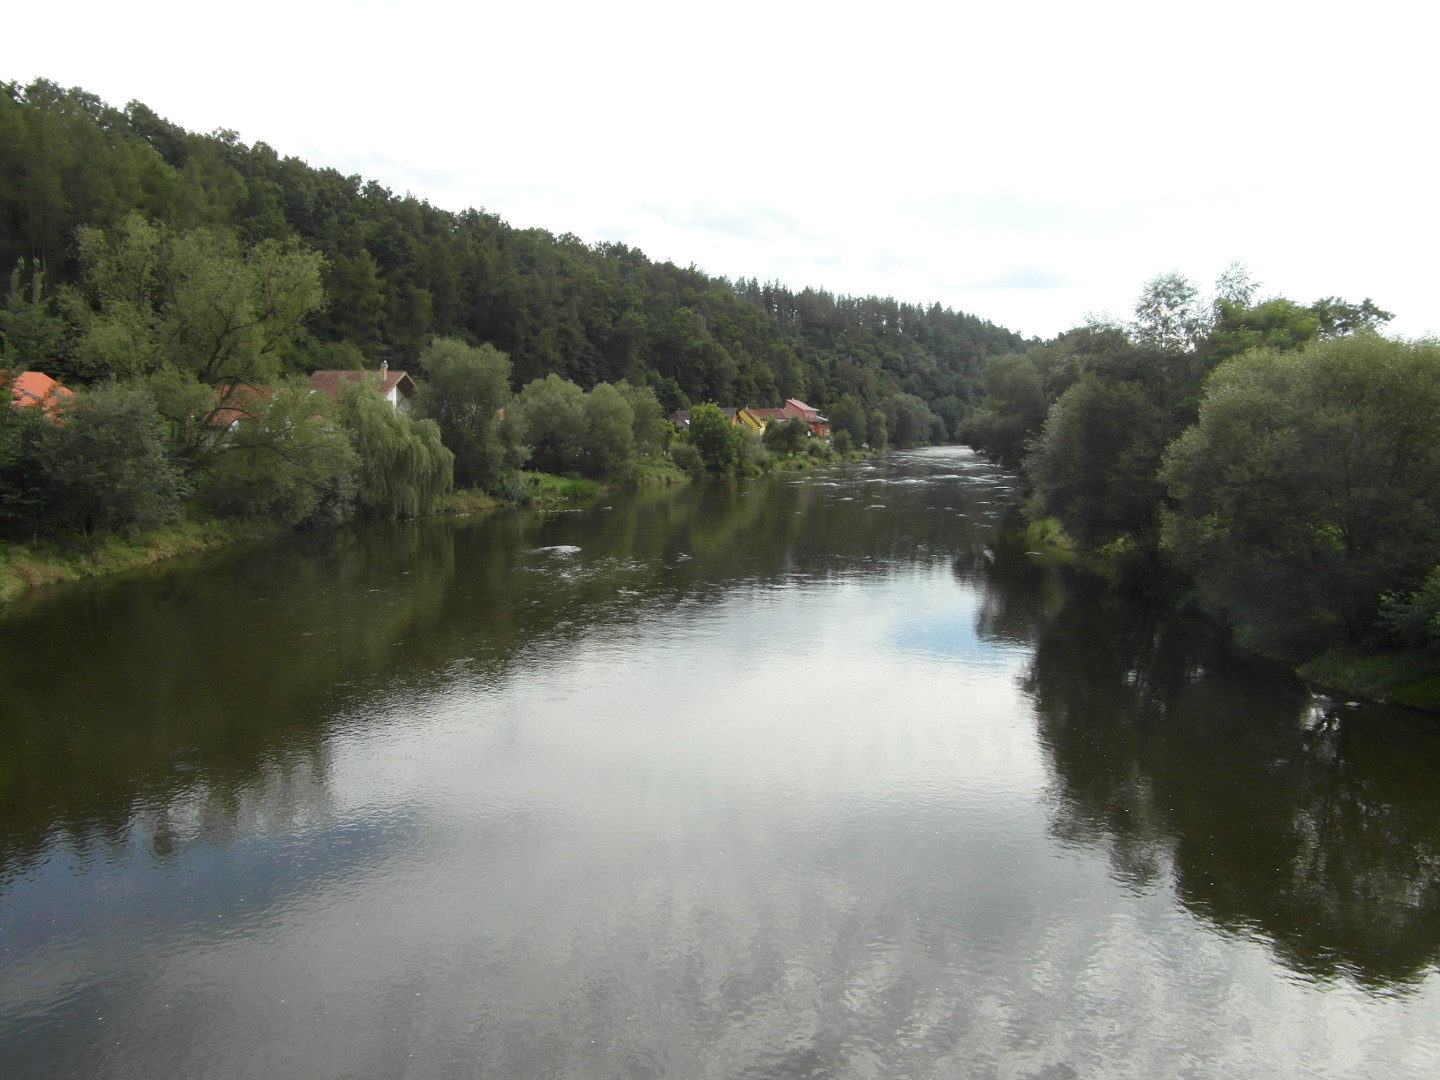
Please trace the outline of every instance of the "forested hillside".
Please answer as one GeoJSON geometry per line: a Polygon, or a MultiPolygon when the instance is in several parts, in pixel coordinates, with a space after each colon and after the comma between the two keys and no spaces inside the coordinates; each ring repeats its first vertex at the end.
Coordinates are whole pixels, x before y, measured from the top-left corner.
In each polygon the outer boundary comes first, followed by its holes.
{"type": "Polygon", "coordinates": [[[74,310],[64,311],[66,290],[74,288],[93,311],[103,303],[81,239],[90,230],[92,250],[101,250],[134,213],[171,236],[223,233],[234,254],[255,250],[316,257],[325,299],[254,373],[268,378],[360,364],[407,367],[436,336],[493,346],[510,356],[514,388],[553,373],[588,389],[602,382],[649,386],[667,410],[707,401],[739,407],[773,405],[791,396],[862,418],[884,409],[902,441],[921,443],[954,437],[971,393],[973,374],[983,357],[1023,346],[1017,335],[968,314],[884,298],[853,298],[752,280],[731,281],[651,259],[627,245],[512,228],[497,214],[474,208],[441,208],[358,177],[278,154],[262,141],[247,145],[232,132],[187,133],[137,101],[118,109],[80,90],[43,82],[0,84],[0,267],[14,271],[4,328],[10,358],[82,386],[112,375],[80,341],[74,310]]]}

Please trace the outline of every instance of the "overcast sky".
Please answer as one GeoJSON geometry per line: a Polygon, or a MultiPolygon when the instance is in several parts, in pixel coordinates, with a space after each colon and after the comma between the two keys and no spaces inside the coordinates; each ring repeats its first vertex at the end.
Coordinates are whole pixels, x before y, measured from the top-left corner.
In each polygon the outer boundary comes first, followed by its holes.
{"type": "Polygon", "coordinates": [[[11,6],[0,39],[0,79],[80,86],[118,107],[134,99],[189,130],[235,129],[242,139],[412,193],[446,209],[482,208],[513,224],[626,244],[707,273],[949,306],[1043,338],[1102,314],[1126,319],[1142,283],[1175,269],[1208,288],[1231,261],[1243,260],[1268,296],[1367,298],[1398,314],[1389,330],[1407,337],[1440,332],[1440,256],[1434,56],[1440,19],[1426,3],[1243,0],[962,3],[745,1],[695,6],[647,1],[447,4],[428,0],[252,0],[244,5],[72,0],[11,6]]]}

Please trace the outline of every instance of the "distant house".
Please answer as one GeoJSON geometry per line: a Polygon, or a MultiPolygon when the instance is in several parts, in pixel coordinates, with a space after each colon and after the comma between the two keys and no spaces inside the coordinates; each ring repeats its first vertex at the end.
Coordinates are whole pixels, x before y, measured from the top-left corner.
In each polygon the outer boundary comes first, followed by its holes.
{"type": "Polygon", "coordinates": [[[822,438],[828,438],[830,433],[828,418],[821,415],[814,409],[798,399],[787,399],[782,410],[788,418],[801,420],[809,426],[813,435],[822,438]]]}
{"type": "Polygon", "coordinates": [[[763,432],[764,428],[770,423],[787,421],[789,417],[783,408],[764,407],[766,408],[750,408],[743,411],[746,421],[763,432]]]}
{"type": "MultiPolygon", "coordinates": [[[[788,399],[783,407],[749,408],[721,408],[722,412],[732,425],[741,426],[757,434],[761,434],[770,423],[798,422],[806,425],[814,437],[828,438],[830,434],[829,420],[807,404],[797,399],[788,399]]],[[[689,428],[690,421],[689,410],[677,410],[670,415],[671,422],[682,432],[689,428]]]]}
{"type": "Polygon", "coordinates": [[[39,407],[53,419],[74,398],[74,393],[54,379],[40,372],[26,371],[15,376],[11,386],[11,407],[39,407]]]}
{"type": "MultiPolygon", "coordinates": [[[[747,410],[730,407],[720,407],[721,412],[732,426],[745,426],[761,430],[763,425],[757,428],[752,418],[745,416],[747,410]]],[[[691,414],[689,410],[676,410],[670,414],[670,421],[681,433],[690,427],[690,418],[691,414]]]]}
{"type": "MultiPolygon", "coordinates": [[[[408,413],[416,390],[416,383],[405,371],[389,371],[388,364],[381,362],[376,388],[392,406],[401,411],[408,413]]],[[[312,391],[325,394],[333,400],[339,400],[341,387],[348,383],[358,384],[375,378],[375,372],[360,370],[331,370],[314,372],[310,380],[312,391]]]]}
{"type": "Polygon", "coordinates": [[[736,421],[757,434],[763,433],[767,421],[757,414],[757,410],[749,409],[739,409],[736,415],[736,421]]]}
{"type": "Polygon", "coordinates": [[[224,432],[233,431],[243,419],[259,420],[276,396],[276,388],[271,386],[241,384],[223,388],[220,406],[210,415],[209,423],[224,432]]]}

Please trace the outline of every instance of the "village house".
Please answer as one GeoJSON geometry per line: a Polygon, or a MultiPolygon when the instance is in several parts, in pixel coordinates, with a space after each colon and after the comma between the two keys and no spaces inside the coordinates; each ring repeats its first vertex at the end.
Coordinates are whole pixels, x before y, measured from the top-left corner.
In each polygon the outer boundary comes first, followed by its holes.
{"type": "Polygon", "coordinates": [[[787,399],[782,410],[788,418],[801,420],[810,427],[812,435],[821,438],[830,438],[829,419],[823,416],[819,412],[798,399],[787,399]]]}
{"type": "MultiPolygon", "coordinates": [[[[411,402],[416,392],[416,383],[405,371],[390,371],[387,363],[382,362],[379,369],[379,380],[377,389],[393,407],[408,414],[411,410],[411,402]]],[[[333,400],[339,400],[341,387],[347,383],[357,384],[374,377],[374,372],[362,370],[327,370],[315,372],[310,378],[311,391],[325,394],[333,400]]]]}
{"type": "Polygon", "coordinates": [[[219,405],[209,417],[209,423],[215,428],[225,432],[233,431],[242,420],[259,420],[276,395],[276,388],[271,386],[242,384],[224,388],[219,405]]]}
{"type": "Polygon", "coordinates": [[[74,397],[75,393],[51,377],[40,372],[26,371],[15,376],[11,385],[11,407],[39,407],[53,420],[60,412],[74,397]]]}
{"type": "MultiPolygon", "coordinates": [[[[760,435],[770,423],[794,421],[804,423],[815,437],[828,439],[830,434],[829,420],[812,407],[797,399],[787,399],[784,406],[761,408],[721,408],[732,425],[743,426],[760,435]]],[[[689,410],[678,410],[670,415],[670,421],[682,432],[689,427],[689,410]]]]}

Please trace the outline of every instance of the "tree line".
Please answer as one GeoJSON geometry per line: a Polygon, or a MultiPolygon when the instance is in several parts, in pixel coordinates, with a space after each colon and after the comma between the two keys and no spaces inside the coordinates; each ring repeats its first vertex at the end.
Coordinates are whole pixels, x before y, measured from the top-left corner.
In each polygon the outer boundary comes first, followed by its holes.
{"type": "MultiPolygon", "coordinates": [[[[674,431],[650,385],[600,382],[587,389],[553,372],[513,389],[513,361],[497,347],[434,336],[415,359],[416,400],[399,410],[377,392],[381,375],[342,380],[335,401],[294,371],[287,359],[307,347],[307,322],[324,307],[323,259],[295,240],[245,242],[218,225],[179,230],[132,210],[114,228],[79,227],[74,241],[80,262],[77,282],[47,293],[40,279],[17,270],[0,316],[3,368],[25,369],[28,357],[61,348],[79,392],[51,406],[0,409],[0,536],[29,537],[131,531],[171,524],[189,500],[212,515],[306,526],[363,518],[408,518],[432,512],[456,482],[522,502],[531,492],[521,468],[640,484],[691,472],[738,473],[763,469],[772,455],[799,451],[772,438],[770,449],[732,429],[725,436],[736,452],[718,455],[698,451],[693,437],[672,447],[674,431]]],[[[370,361],[343,342],[339,349],[314,353],[352,366],[370,361]]]]}
{"type": "MultiPolygon", "coordinates": [[[[1024,346],[1018,335],[967,313],[875,297],[856,298],[750,280],[731,281],[649,258],[632,246],[512,227],[484,209],[447,210],[333,169],[318,168],[223,130],[203,135],[185,131],[136,101],[118,110],[86,92],[43,81],[0,84],[0,268],[22,268],[22,288],[53,311],[67,288],[80,288],[95,253],[78,239],[84,230],[113,235],[134,214],[176,236],[225,234],[240,249],[313,256],[325,301],[273,357],[281,374],[386,362],[403,369],[437,336],[494,346],[511,358],[513,390],[552,373],[589,390],[601,383],[650,387],[666,412],[709,401],[724,406],[776,405],[793,396],[829,411],[849,397],[866,421],[840,425],[866,443],[870,417],[890,402],[891,440],[910,444],[954,438],[974,395],[976,371],[984,357],[1024,346]]],[[[108,374],[92,339],[62,333],[26,345],[39,369],[85,386],[108,374]]]]}
{"type": "Polygon", "coordinates": [[[1440,342],[1387,339],[1378,332],[1391,317],[1368,299],[1358,305],[1330,296],[1305,305],[1283,297],[1263,297],[1243,267],[1231,267],[1208,298],[1179,274],[1163,274],[1145,285],[1130,323],[1092,322],[1045,344],[991,359],[981,379],[985,400],[966,423],[966,440],[1022,471],[1031,491],[1028,513],[1036,523],[1055,525],[1084,557],[1126,586],[1145,589],[1208,612],[1232,627],[1241,644],[1345,681],[1416,682],[1440,657],[1440,342]]]}

